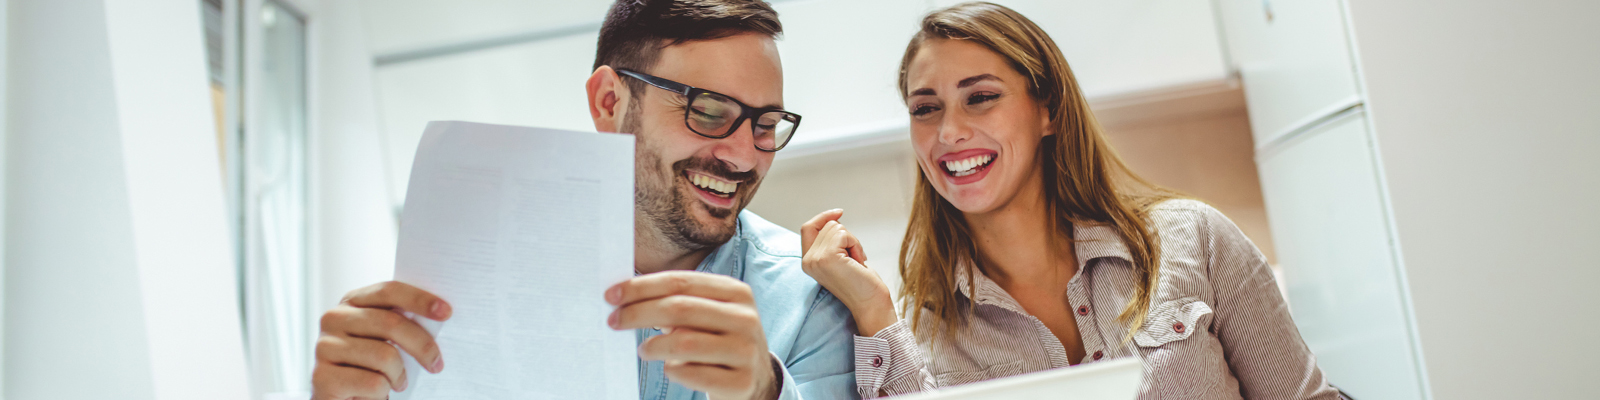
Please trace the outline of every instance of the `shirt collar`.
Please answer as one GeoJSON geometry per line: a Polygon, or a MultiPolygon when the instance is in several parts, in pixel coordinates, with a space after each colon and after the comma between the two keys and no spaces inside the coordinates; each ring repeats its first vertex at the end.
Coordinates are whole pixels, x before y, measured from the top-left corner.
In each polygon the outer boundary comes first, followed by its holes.
{"type": "MultiPolygon", "coordinates": [[[[1079,274],[1085,273],[1091,260],[1110,257],[1119,258],[1129,261],[1128,263],[1113,263],[1119,265],[1131,265],[1131,253],[1114,228],[1110,224],[1099,223],[1093,224],[1073,223],[1074,249],[1078,259],[1079,274]]],[[[972,277],[972,288],[968,286],[969,271],[977,270],[970,260],[958,260],[955,266],[956,289],[959,293],[979,304],[992,304],[1016,312],[1023,313],[1019,303],[994,282],[981,272],[972,277]]]]}
{"type": "Polygon", "coordinates": [[[1091,225],[1080,223],[1074,223],[1074,249],[1078,259],[1078,265],[1081,272],[1088,266],[1090,261],[1099,258],[1114,257],[1129,261],[1131,266],[1131,253],[1126,245],[1114,227],[1105,223],[1098,223],[1091,225]]]}

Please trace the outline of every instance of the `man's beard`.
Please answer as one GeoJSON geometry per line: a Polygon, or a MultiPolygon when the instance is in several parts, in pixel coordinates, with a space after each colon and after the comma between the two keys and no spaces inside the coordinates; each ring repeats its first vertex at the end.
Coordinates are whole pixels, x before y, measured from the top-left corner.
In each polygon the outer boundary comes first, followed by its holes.
{"type": "Polygon", "coordinates": [[[707,158],[690,158],[674,162],[668,171],[662,171],[660,157],[640,132],[639,112],[631,112],[624,119],[622,131],[634,134],[637,142],[635,204],[639,228],[652,230],[663,243],[687,251],[697,251],[718,247],[730,240],[734,233],[737,213],[745,207],[762,180],[754,171],[736,172],[730,170],[723,161],[707,158]],[[686,192],[677,184],[684,171],[691,168],[738,184],[732,209],[710,207],[694,198],[695,194],[686,192]],[[697,207],[703,209],[720,223],[703,224],[694,217],[692,209],[697,207]]]}

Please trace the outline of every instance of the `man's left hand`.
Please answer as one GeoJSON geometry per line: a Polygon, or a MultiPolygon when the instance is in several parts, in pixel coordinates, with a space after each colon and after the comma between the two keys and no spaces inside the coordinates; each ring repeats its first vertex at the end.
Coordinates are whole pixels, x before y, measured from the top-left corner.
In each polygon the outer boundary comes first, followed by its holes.
{"type": "Polygon", "coordinates": [[[774,361],[770,354],[750,287],[743,282],[723,275],[686,271],[666,271],[637,277],[613,286],[605,292],[606,302],[618,307],[607,321],[614,330],[660,328],[665,333],[646,340],[639,348],[640,359],[664,361],[666,377],[690,389],[707,393],[709,398],[723,400],[776,400],[781,381],[773,367],[774,361]]]}

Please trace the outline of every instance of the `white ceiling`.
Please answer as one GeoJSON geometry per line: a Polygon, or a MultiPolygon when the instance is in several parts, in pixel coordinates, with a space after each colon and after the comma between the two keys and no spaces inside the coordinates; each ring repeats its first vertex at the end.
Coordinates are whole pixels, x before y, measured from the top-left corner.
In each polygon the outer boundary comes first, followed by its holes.
{"type": "Polygon", "coordinates": [[[601,21],[612,2],[608,0],[363,0],[369,44],[375,54],[385,54],[530,32],[581,23],[601,21]]]}

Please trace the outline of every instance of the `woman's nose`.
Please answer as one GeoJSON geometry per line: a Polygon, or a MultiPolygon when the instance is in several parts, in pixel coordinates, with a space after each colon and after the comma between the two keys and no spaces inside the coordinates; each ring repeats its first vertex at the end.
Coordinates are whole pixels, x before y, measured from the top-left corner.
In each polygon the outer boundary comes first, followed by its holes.
{"type": "Polygon", "coordinates": [[[967,116],[963,111],[956,109],[945,112],[939,127],[938,136],[941,143],[948,145],[958,144],[971,138],[971,130],[969,125],[967,116]]]}

